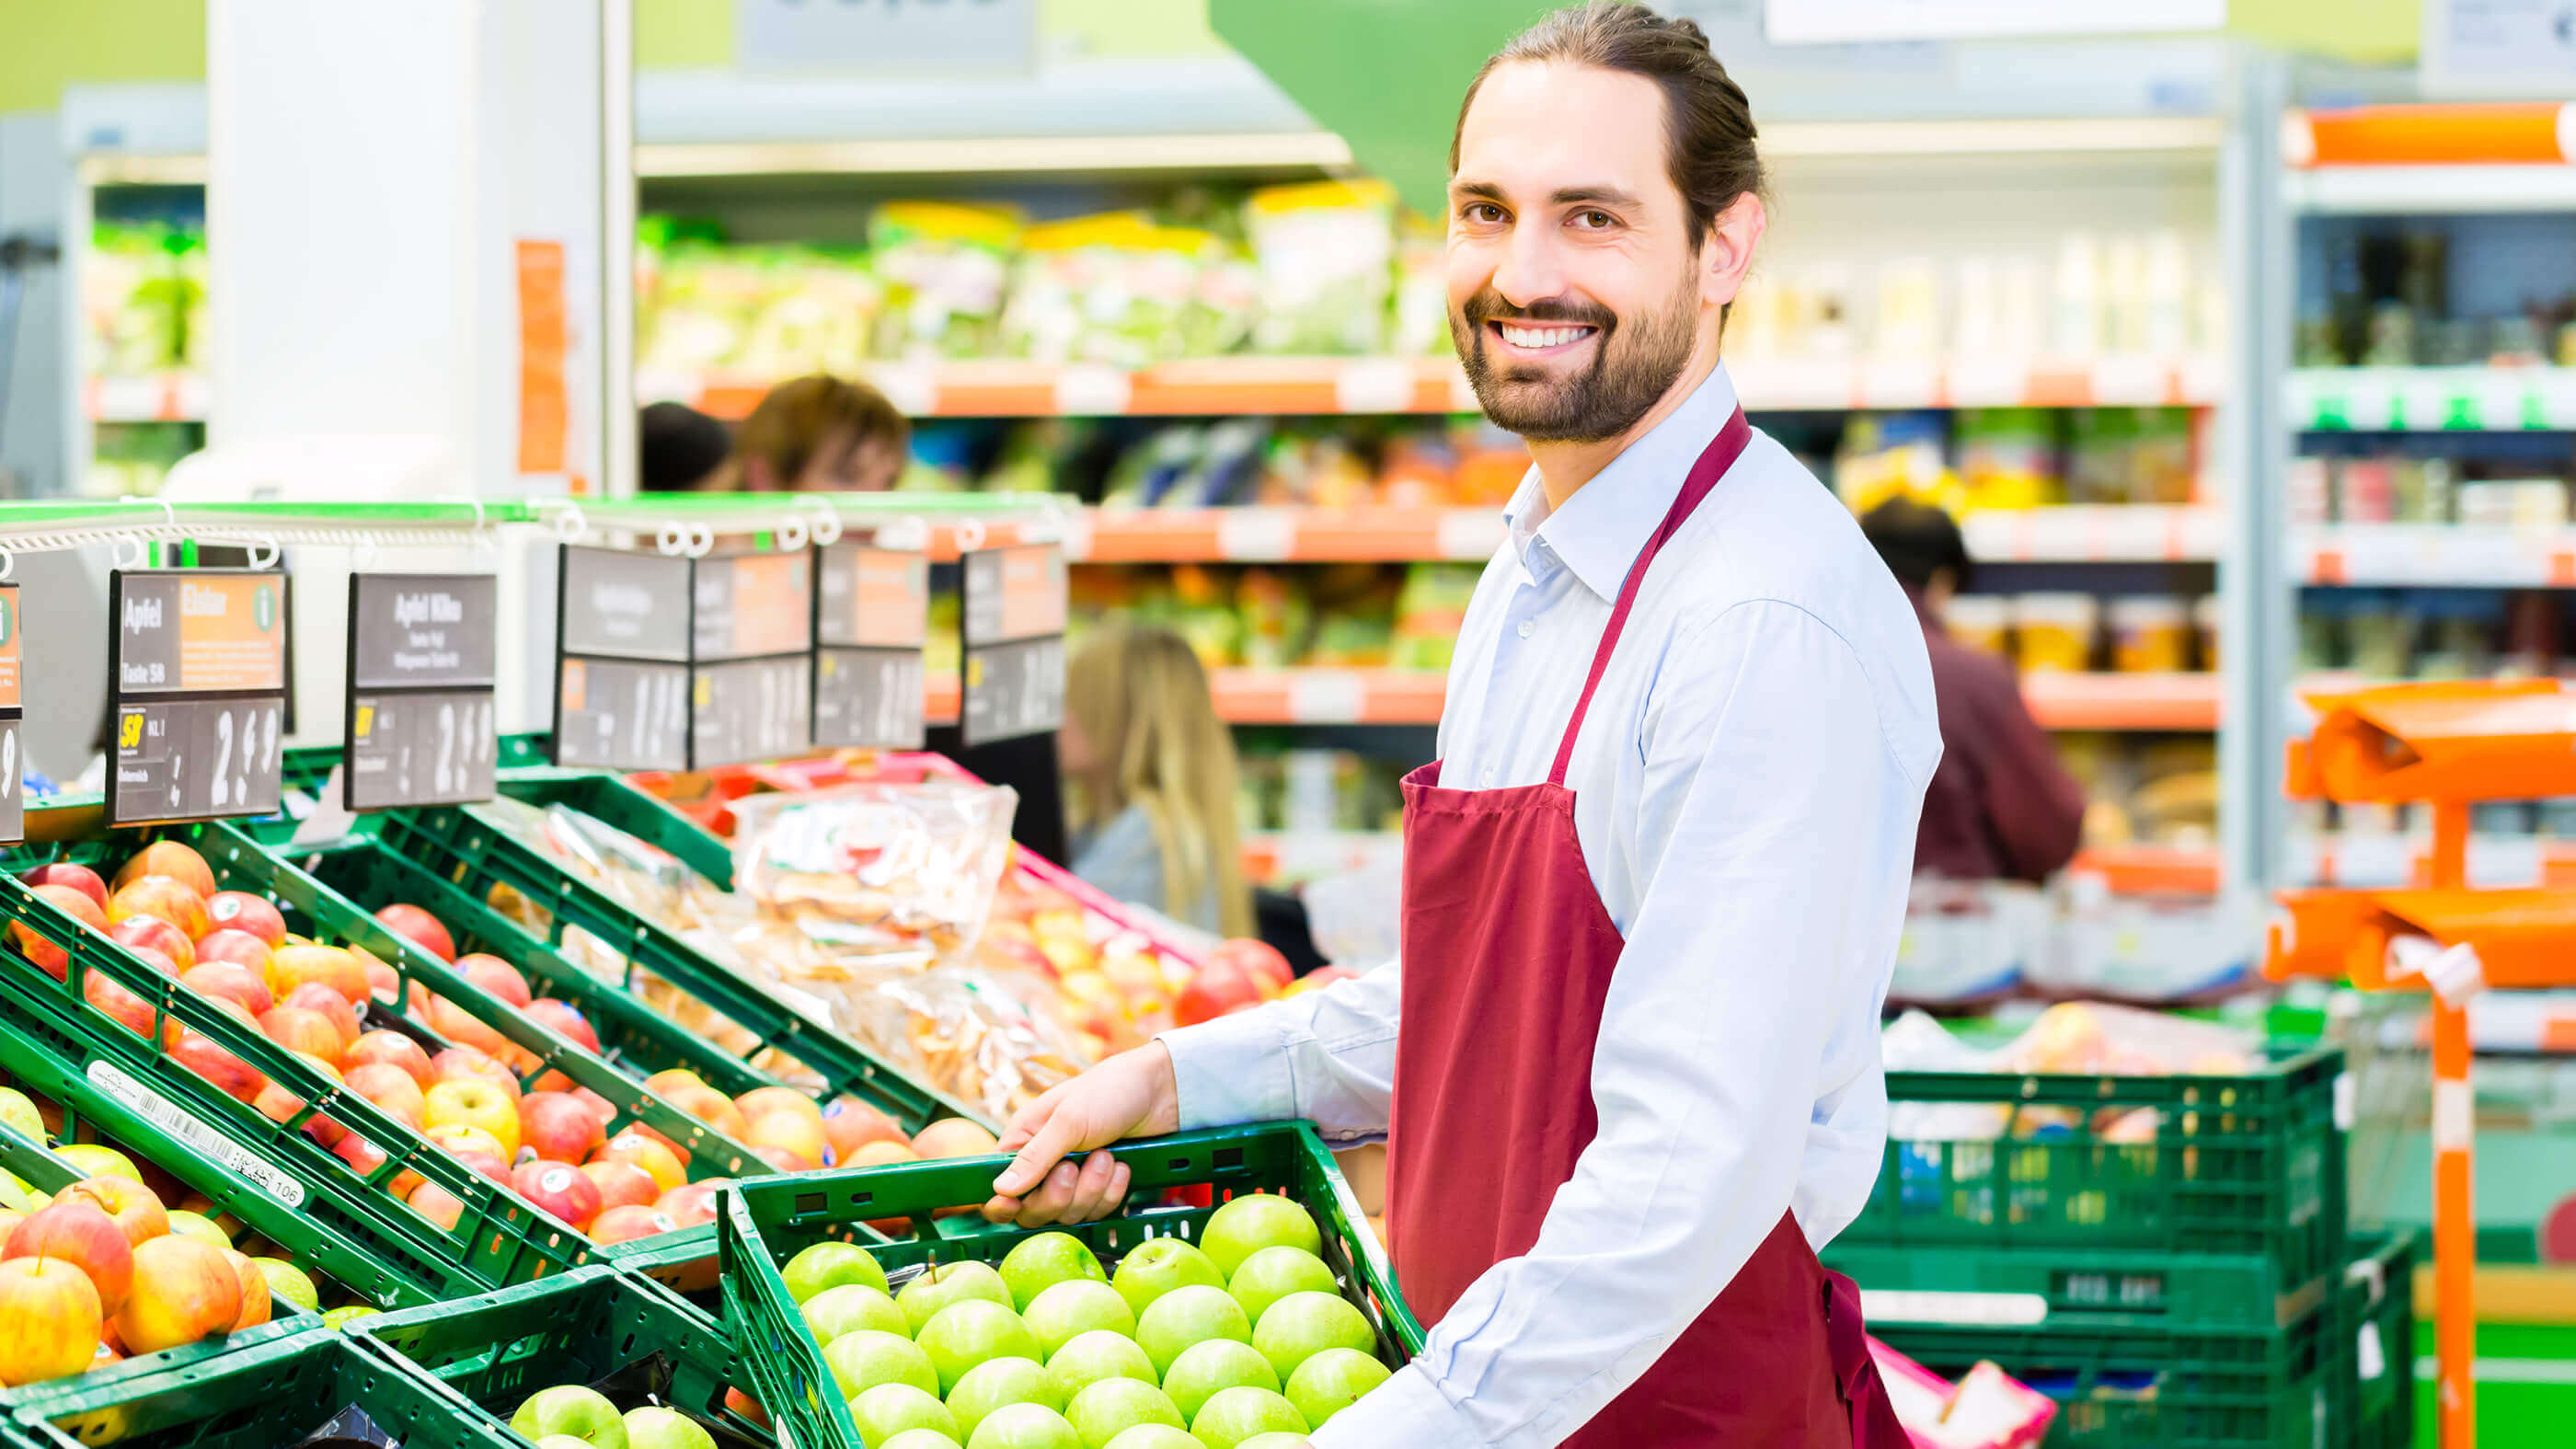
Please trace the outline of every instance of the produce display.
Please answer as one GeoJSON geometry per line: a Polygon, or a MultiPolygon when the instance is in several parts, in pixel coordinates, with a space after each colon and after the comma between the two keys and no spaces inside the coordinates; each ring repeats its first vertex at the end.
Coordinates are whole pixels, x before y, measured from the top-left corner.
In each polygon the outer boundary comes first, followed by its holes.
{"type": "Polygon", "coordinates": [[[529,1396],[510,1417],[510,1427],[542,1449],[569,1449],[580,1444],[592,1449],[715,1449],[715,1439],[704,1426],[674,1409],[649,1405],[622,1411],[606,1396],[588,1386],[569,1384],[545,1388],[529,1396]]]}
{"type": "Polygon", "coordinates": [[[1217,1208],[1194,1240],[1150,1236],[1108,1264],[1072,1233],[1048,1232],[1025,1237],[996,1263],[961,1261],[888,1271],[865,1247],[844,1241],[821,1241],[790,1256],[780,1273],[867,1449],[1267,1449],[1269,1435],[1286,1445],[1321,1425],[1389,1375],[1375,1329],[1321,1256],[1322,1236],[1313,1214],[1283,1195],[1246,1193],[1217,1208]]]}
{"type": "Polygon", "coordinates": [[[901,486],[917,491],[1062,492],[1108,508],[1190,508],[1241,505],[1320,507],[1498,507],[1508,502],[1530,467],[1522,441],[1473,415],[1459,418],[1229,418],[1218,420],[1051,418],[1003,425],[927,420],[915,433],[912,466],[901,486]]]}
{"type": "Polygon", "coordinates": [[[2492,237],[2446,219],[2414,218],[2401,228],[2344,221],[2321,229],[2324,287],[2304,292],[2295,334],[2295,361],[2301,367],[2424,367],[2576,365],[2576,282],[2558,249],[2514,254],[2514,272],[2540,275],[2509,294],[2510,302],[2473,301],[2469,294],[2482,290],[2461,272],[2492,263],[2492,237]]]}
{"type": "Polygon", "coordinates": [[[103,218],[93,224],[88,253],[81,265],[84,370],[91,376],[142,377],[170,370],[200,368],[206,363],[208,262],[201,219],[144,221],[103,218]]]}
{"type": "Polygon", "coordinates": [[[2199,469],[2207,450],[2206,413],[2183,408],[2096,407],[1971,409],[1889,413],[1855,412],[1842,419],[1829,458],[1818,458],[1815,470],[1859,513],[1891,496],[1910,495],[1938,503],[1954,513],[2078,504],[2182,504],[2200,500],[2199,469]]]}
{"type": "Polygon", "coordinates": [[[1077,636],[1089,623],[1113,614],[1170,627],[1187,639],[1207,667],[1312,667],[1391,668],[1446,672],[1480,569],[1477,565],[1417,563],[1398,568],[1371,564],[1341,564],[1286,568],[1203,566],[1086,567],[1073,574],[1071,597],[1077,636]]]}

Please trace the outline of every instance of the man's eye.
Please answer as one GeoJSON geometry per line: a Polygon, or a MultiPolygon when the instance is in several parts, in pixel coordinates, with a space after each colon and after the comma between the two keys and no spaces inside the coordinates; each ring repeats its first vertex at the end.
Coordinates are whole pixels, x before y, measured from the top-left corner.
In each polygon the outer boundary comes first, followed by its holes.
{"type": "Polygon", "coordinates": [[[1578,226],[1584,229],[1607,229],[1615,224],[1615,219],[1605,212],[1594,210],[1578,213],[1575,219],[1578,226]]]}
{"type": "Polygon", "coordinates": [[[1491,203],[1478,202],[1468,204],[1461,213],[1468,221],[1480,223],[1491,223],[1499,221],[1502,216],[1501,208],[1491,203]]]}

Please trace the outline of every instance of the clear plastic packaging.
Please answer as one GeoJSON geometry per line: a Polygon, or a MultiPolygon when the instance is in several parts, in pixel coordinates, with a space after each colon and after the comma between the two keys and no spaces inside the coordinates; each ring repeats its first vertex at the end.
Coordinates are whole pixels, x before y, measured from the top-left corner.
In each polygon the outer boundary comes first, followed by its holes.
{"type": "Polygon", "coordinates": [[[917,957],[922,964],[959,964],[970,954],[1009,856],[1009,831],[1017,795],[1008,788],[930,779],[912,784],[863,783],[820,792],[755,796],[736,804],[736,887],[765,913],[793,925],[828,955],[917,957]]]}

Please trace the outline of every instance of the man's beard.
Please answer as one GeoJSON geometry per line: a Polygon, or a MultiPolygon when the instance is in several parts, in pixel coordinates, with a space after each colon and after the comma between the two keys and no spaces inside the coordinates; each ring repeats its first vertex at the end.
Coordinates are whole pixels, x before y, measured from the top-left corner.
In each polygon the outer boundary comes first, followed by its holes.
{"type": "Polygon", "coordinates": [[[1450,313],[1453,340],[1484,414],[1497,425],[1530,441],[1592,443],[1623,436],[1663,398],[1688,365],[1696,335],[1697,307],[1695,277],[1687,271],[1669,306],[1626,321],[1594,301],[1543,301],[1526,308],[1513,307],[1489,285],[1450,313]],[[1487,322],[1584,325],[1595,329],[1592,364],[1572,376],[1561,379],[1541,367],[1496,362],[1489,354],[1487,322]]]}

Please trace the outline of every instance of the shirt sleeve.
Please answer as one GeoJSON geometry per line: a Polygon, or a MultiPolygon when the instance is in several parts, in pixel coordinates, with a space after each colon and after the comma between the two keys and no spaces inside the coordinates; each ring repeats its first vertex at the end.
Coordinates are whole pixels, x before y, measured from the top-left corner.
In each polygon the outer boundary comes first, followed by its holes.
{"type": "Polygon", "coordinates": [[[1181,1128],[1188,1129],[1264,1120],[1307,1118],[1336,1147],[1380,1140],[1388,1127],[1401,996],[1399,966],[1392,961],[1360,977],[1195,1026],[1163,1032],[1158,1037],[1172,1056],[1181,1128]]]}
{"type": "Polygon", "coordinates": [[[1827,1041],[1858,993],[1878,993],[1884,982],[1856,980],[1862,962],[1892,959],[1922,782],[1890,749],[1871,687],[1851,646],[1814,616],[1783,602],[1740,603],[1675,642],[1648,704],[1640,747],[1646,788],[1631,840],[1643,889],[1608,993],[1591,1075],[1599,1126],[1526,1255],[1496,1264],[1468,1287],[1413,1363],[1311,1436],[1318,1449],[1424,1444],[1540,1449],[1557,1444],[1641,1377],[1730,1281],[1790,1208],[1817,1104],[1866,1084],[1828,1080],[1827,1041]]]}

